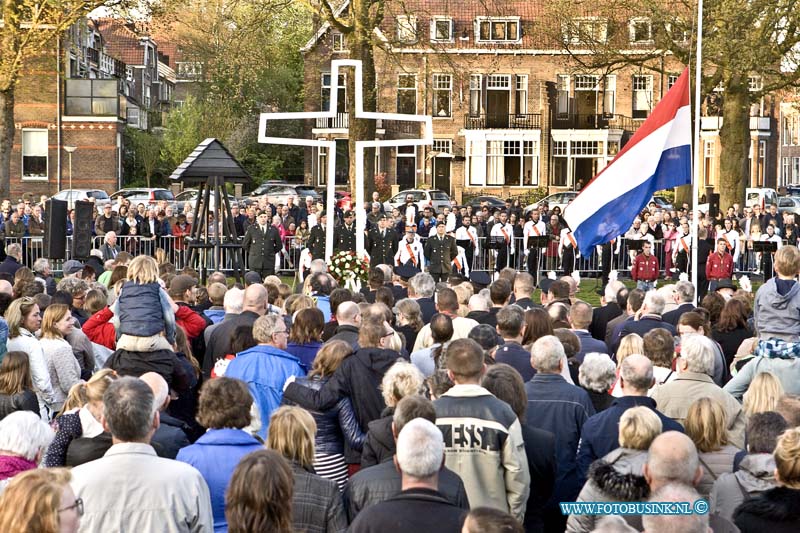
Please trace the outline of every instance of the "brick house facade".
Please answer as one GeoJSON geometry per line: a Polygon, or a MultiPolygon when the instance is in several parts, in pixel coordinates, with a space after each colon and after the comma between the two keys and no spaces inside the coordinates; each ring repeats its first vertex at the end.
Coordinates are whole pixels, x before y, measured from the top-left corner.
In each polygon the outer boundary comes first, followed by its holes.
{"type": "MultiPolygon", "coordinates": [[[[447,0],[418,0],[403,2],[399,13],[392,13],[387,2],[387,14],[376,37],[382,41],[375,54],[378,94],[378,111],[427,114],[433,116],[434,147],[383,149],[376,157],[376,169],[387,174],[389,181],[401,189],[423,186],[442,189],[460,201],[465,195],[492,194],[504,197],[524,195],[531,187],[546,187],[550,193],[578,188],[606,166],[642,123],[684,68],[668,55],[652,71],[630,66],[607,74],[582,70],[560,43],[549,42],[537,31],[543,15],[539,2],[467,0],[456,4],[447,0]]],[[[324,23],[305,47],[305,111],[325,109],[330,88],[330,60],[348,57],[346,37],[324,23]]],[[[766,104],[754,107],[751,128],[755,158],[751,163],[752,182],[775,187],[777,154],[776,105],[768,99],[766,104]]],[[[347,116],[342,93],[339,98],[339,116],[307,126],[308,136],[337,140],[337,184],[346,184],[346,159],[347,116]]],[[[327,155],[323,149],[306,149],[305,175],[307,182],[322,186],[327,155]]],[[[630,22],[630,48],[653,46],[647,37],[653,31],[638,20],[630,22]]],[[[703,121],[703,142],[718,142],[720,121],[703,121]]],[[[719,165],[710,163],[708,183],[715,183],[719,165]]],[[[389,138],[394,134],[378,125],[378,137],[389,138]]],[[[594,25],[588,31],[599,31],[596,18],[584,17],[594,25]]]]}

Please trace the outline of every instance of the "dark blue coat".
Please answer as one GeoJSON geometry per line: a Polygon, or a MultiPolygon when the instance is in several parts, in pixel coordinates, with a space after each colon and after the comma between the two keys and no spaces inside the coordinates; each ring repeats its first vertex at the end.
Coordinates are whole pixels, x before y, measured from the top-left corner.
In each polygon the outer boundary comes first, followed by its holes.
{"type": "Polygon", "coordinates": [[[577,363],[582,364],[584,357],[587,353],[592,353],[594,352],[608,354],[609,352],[607,345],[604,341],[593,338],[589,332],[585,330],[572,330],[578,338],[580,342],[581,350],[573,357],[579,362],[577,363]]]}
{"type": "Polygon", "coordinates": [[[506,341],[506,343],[498,347],[494,355],[496,363],[504,363],[511,366],[520,373],[524,381],[528,381],[534,376],[536,372],[531,365],[531,353],[516,342],[510,341],[506,341]]]}
{"type": "Polygon", "coordinates": [[[589,466],[595,460],[603,457],[620,446],[618,438],[619,422],[622,415],[627,409],[638,406],[648,407],[658,415],[662,423],[662,431],[675,431],[684,432],[683,427],[677,422],[656,410],[656,401],[646,396],[623,396],[615,400],[609,408],[589,418],[583,426],[578,454],[578,469],[581,480],[585,480],[589,466]]]}
{"type": "Polygon", "coordinates": [[[595,412],[591,399],[584,389],[568,383],[561,375],[537,373],[525,386],[528,403],[526,418],[527,425],[553,433],[555,437],[557,470],[555,490],[547,506],[551,508],[559,502],[575,500],[581,487],[577,474],[576,453],[583,425],[595,412]]]}
{"type": "Polygon", "coordinates": [[[224,428],[226,429],[210,429],[193,444],[178,451],[177,460],[190,464],[200,472],[208,485],[210,492],[215,531],[227,531],[227,523],[225,517],[225,492],[233,473],[241,458],[251,452],[263,449],[263,445],[256,439],[240,429],[224,428]]]}

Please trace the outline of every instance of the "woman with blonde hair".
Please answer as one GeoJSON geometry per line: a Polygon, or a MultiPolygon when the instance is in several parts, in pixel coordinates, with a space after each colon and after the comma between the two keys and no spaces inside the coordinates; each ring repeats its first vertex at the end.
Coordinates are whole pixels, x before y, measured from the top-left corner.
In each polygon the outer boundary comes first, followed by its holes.
{"type": "MultiPolygon", "coordinates": [[[[648,449],[651,443],[662,431],[662,422],[658,415],[649,407],[638,406],[627,409],[622,415],[619,422],[618,436],[620,447],[592,463],[587,475],[587,480],[578,496],[577,502],[608,501],[618,501],[625,502],[646,500],[649,495],[648,484],[642,473],[648,456],[648,449]]],[[[597,516],[589,514],[569,516],[567,523],[567,532],[586,532],[594,530],[597,516]]]]}
{"type": "Polygon", "coordinates": [[[742,407],[745,414],[748,418],[754,414],[759,413],[774,411],[780,398],[784,395],[784,389],[779,379],[771,372],[759,372],[752,381],[748,389],[744,394],[742,407]]]}
{"type": "Polygon", "coordinates": [[[53,410],[60,410],[72,386],[80,382],[81,369],[70,344],[64,339],[73,329],[73,320],[69,307],[63,304],[55,304],[47,307],[42,321],[40,342],[47,366],[54,393],[54,397],[52,405],[53,410]]]}
{"type": "Polygon", "coordinates": [[[418,303],[414,299],[405,298],[399,300],[394,307],[396,315],[396,331],[403,336],[405,342],[404,345],[409,353],[413,352],[413,347],[416,341],[417,336],[424,325],[422,318],[421,309],[418,303]]]}
{"type": "Polygon", "coordinates": [[[617,379],[611,389],[610,394],[616,398],[624,396],[620,386],[619,376],[621,365],[626,357],[633,354],[644,354],[643,338],[637,334],[633,333],[627,335],[621,339],[620,344],[616,352],[617,370],[617,379]]]}
{"type": "Polygon", "coordinates": [[[392,425],[394,410],[398,402],[403,398],[411,395],[422,394],[424,387],[425,377],[415,365],[401,360],[391,366],[382,379],[381,390],[386,407],[381,414],[381,418],[369,423],[367,437],[362,451],[361,462],[361,467],[366,468],[391,459],[395,453],[395,440],[392,431],[392,425]]]}
{"type": "Polygon", "coordinates": [[[699,460],[703,470],[703,476],[699,484],[696,488],[703,497],[707,498],[716,479],[723,473],[729,473],[733,471],[734,456],[741,450],[729,444],[726,415],[723,406],[718,402],[710,398],[701,398],[693,403],[690,407],[684,424],[687,436],[691,438],[697,448],[699,460]]]}
{"type": "Polygon", "coordinates": [[[55,419],[57,429],[56,436],[44,458],[43,465],[47,467],[75,466],[97,458],[103,454],[111,444],[110,436],[105,432],[102,424],[103,404],[103,396],[111,383],[117,378],[116,372],[109,369],[103,369],[94,374],[87,382],[78,383],[72,387],[66,400],[61,415],[55,419]],[[70,450],[70,446],[74,440],[79,439],[99,439],[91,443],[98,445],[95,454],[90,457],[83,457],[74,449],[70,450]]]}
{"type": "Polygon", "coordinates": [[[41,417],[47,421],[50,416],[50,407],[54,401],[55,396],[42,347],[35,335],[41,324],[41,317],[39,307],[31,297],[23,297],[13,301],[6,310],[5,317],[9,329],[7,347],[8,351],[21,351],[28,354],[31,372],[31,377],[38,400],[41,417]]]}
{"type": "MultiPolygon", "coordinates": [[[[341,491],[347,481],[348,475],[347,463],[357,463],[365,440],[365,435],[357,421],[350,399],[346,397],[339,400],[333,408],[323,412],[310,411],[317,425],[315,440],[314,470],[321,477],[335,481],[341,491]]],[[[313,362],[312,369],[306,377],[298,378],[296,382],[312,389],[319,390],[331,377],[345,359],[352,354],[352,347],[344,340],[332,340],[322,345],[313,362]]],[[[283,404],[291,404],[285,399],[283,404]]]]}
{"type": "Polygon", "coordinates": [[[309,412],[297,406],[284,406],[277,409],[271,416],[267,443],[267,447],[279,453],[291,463],[294,482],[294,492],[292,500],[293,527],[298,531],[342,531],[346,529],[347,522],[341,497],[337,483],[314,474],[314,444],[317,428],[313,418],[309,412]]]}
{"type": "Polygon", "coordinates": [[[77,533],[84,510],[83,501],[76,497],[70,486],[70,472],[66,469],[35,469],[19,475],[10,483],[0,498],[0,531],[7,533],[77,533]]]}
{"type": "Polygon", "coordinates": [[[774,453],[775,463],[775,476],[778,486],[745,501],[738,507],[733,516],[733,521],[742,533],[770,533],[797,532],[800,528],[800,427],[788,429],[779,437],[774,453]]]}

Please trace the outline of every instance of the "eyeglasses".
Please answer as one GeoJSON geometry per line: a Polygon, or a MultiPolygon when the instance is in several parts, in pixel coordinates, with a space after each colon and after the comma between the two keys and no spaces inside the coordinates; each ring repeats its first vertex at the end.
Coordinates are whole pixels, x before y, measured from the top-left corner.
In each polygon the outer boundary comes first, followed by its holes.
{"type": "Polygon", "coordinates": [[[390,332],[386,332],[382,337],[383,338],[390,337],[394,335],[394,331],[388,331],[390,332]]]}
{"type": "Polygon", "coordinates": [[[73,509],[75,509],[79,517],[82,517],[84,514],[84,504],[82,498],[77,498],[74,503],[74,504],[64,508],[57,510],[59,513],[73,509]]]}
{"type": "Polygon", "coordinates": [[[288,335],[288,330],[284,329],[282,330],[273,332],[273,336],[274,335],[282,333],[288,335]]]}

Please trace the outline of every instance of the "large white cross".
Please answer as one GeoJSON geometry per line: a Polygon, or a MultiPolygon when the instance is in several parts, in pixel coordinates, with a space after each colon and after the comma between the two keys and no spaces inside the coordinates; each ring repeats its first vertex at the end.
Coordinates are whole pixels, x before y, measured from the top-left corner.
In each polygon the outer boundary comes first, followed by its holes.
{"type": "Polygon", "coordinates": [[[360,256],[364,256],[364,233],[366,226],[366,220],[364,176],[364,150],[368,148],[433,145],[432,117],[427,115],[367,112],[363,111],[362,64],[361,60],[340,59],[331,61],[330,105],[327,111],[305,112],[261,113],[258,143],[299,146],[322,147],[327,148],[328,159],[327,182],[327,203],[326,210],[329,222],[326,229],[325,260],[329,260],[333,252],[333,245],[335,193],[336,144],[334,140],[270,137],[266,135],[268,120],[294,120],[303,119],[334,118],[337,113],[339,71],[341,67],[355,67],[355,118],[416,122],[424,124],[423,138],[407,139],[356,141],[356,185],[354,210],[356,214],[356,251],[360,256]]]}

